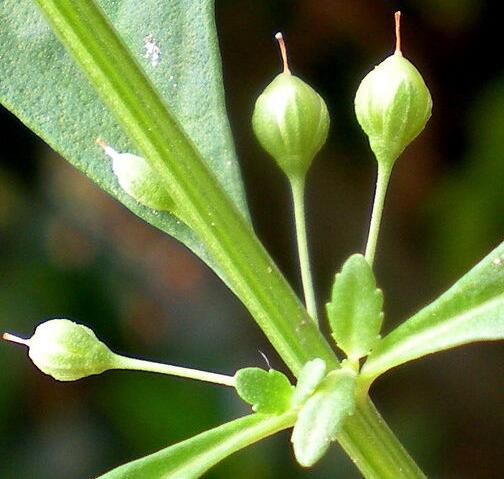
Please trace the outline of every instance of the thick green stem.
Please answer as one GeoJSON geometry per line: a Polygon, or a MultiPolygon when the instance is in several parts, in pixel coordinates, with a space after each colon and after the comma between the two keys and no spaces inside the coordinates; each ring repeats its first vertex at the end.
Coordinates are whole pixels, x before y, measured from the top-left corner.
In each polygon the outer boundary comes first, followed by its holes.
{"type": "Polygon", "coordinates": [[[306,228],[305,209],[305,177],[294,177],[289,179],[291,188],[294,208],[295,223],[297,244],[300,268],[306,307],[309,314],[318,325],[318,317],[317,306],[312,276],[306,228]]]}
{"type": "MultiPolygon", "coordinates": [[[[91,0],[36,0],[60,39],[76,60],[102,99],[164,183],[186,221],[192,226],[223,271],[232,287],[293,373],[297,375],[308,360],[318,357],[326,361],[329,368],[339,367],[336,356],[304,308],[259,241],[248,223],[226,195],[199,155],[193,144],[185,135],[151,84],[132,57],[98,6],[91,0]]],[[[386,463],[390,471],[395,470],[395,478],[402,478],[407,453],[391,440],[389,446],[381,445],[386,435],[392,436],[375,411],[360,407],[345,427],[340,442],[367,478],[382,478],[381,469],[376,468],[377,458],[386,463]]]]}
{"type": "Polygon", "coordinates": [[[368,397],[366,396],[359,402],[358,412],[348,419],[344,432],[339,435],[338,440],[364,476],[369,479],[426,479],[426,477],[391,431],[368,397]]]}
{"type": "Polygon", "coordinates": [[[370,265],[373,266],[380,228],[384,204],[392,167],[381,161],[378,164],[378,173],[373,208],[371,220],[367,242],[365,256],[370,265]]]}
{"type": "Polygon", "coordinates": [[[113,369],[119,369],[143,371],[156,373],[174,376],[212,383],[231,387],[235,387],[236,382],[234,377],[205,371],[182,367],[170,365],[116,355],[116,365],[113,369]]]}

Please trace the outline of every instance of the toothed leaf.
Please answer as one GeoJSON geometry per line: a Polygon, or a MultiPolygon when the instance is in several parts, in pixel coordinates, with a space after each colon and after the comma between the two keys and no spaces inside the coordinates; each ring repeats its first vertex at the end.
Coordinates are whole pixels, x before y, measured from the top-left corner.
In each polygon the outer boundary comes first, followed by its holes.
{"type": "Polygon", "coordinates": [[[350,359],[357,360],[367,355],[378,340],[383,318],[382,308],[383,304],[383,293],[377,288],[373,272],[369,264],[361,254],[354,254],[346,261],[340,273],[336,275],[332,291],[331,302],[327,304],[327,311],[333,337],[339,347],[350,359]]]}
{"type": "Polygon", "coordinates": [[[260,413],[271,414],[279,414],[289,409],[291,404],[292,394],[294,389],[286,376],[280,372],[272,369],[268,371],[258,368],[245,368],[238,371],[235,376],[236,382],[236,390],[239,396],[246,402],[252,406],[253,411],[260,413]]]}

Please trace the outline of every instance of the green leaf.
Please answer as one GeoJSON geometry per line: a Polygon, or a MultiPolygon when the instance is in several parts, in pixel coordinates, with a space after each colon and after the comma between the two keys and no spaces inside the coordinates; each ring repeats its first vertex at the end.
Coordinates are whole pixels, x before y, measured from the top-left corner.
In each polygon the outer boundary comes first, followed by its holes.
{"type": "Polygon", "coordinates": [[[253,411],[260,413],[271,414],[280,414],[290,409],[292,396],[294,388],[286,376],[280,372],[272,369],[268,371],[258,368],[245,368],[240,370],[235,374],[236,390],[239,396],[246,402],[252,406],[253,411]]]}
{"type": "Polygon", "coordinates": [[[319,358],[316,358],[307,362],[300,372],[294,393],[292,399],[292,404],[294,407],[302,405],[315,391],[318,386],[320,385],[326,374],[327,367],[325,361],[319,358]]]}
{"type": "Polygon", "coordinates": [[[327,304],[327,311],[333,337],[341,350],[352,360],[357,360],[367,355],[379,339],[379,334],[383,320],[383,295],[380,289],[377,289],[373,271],[366,259],[360,254],[353,254],[344,264],[341,272],[336,275],[332,291],[331,302],[327,304]]]}
{"type": "Polygon", "coordinates": [[[304,467],[311,467],[323,456],[332,441],[336,440],[336,435],[341,431],[345,418],[354,412],[355,406],[354,394],[355,386],[354,376],[346,371],[340,370],[328,375],[322,387],[309,398],[299,413],[293,431],[291,439],[297,461],[304,467]]]}
{"type": "Polygon", "coordinates": [[[428,354],[472,342],[487,340],[504,339],[504,242],[499,246],[436,300],[399,326],[379,342],[363,367],[362,374],[366,377],[372,379],[393,367],[428,354]]]}
{"type": "Polygon", "coordinates": [[[209,469],[220,461],[235,452],[266,437],[291,426],[294,421],[294,414],[276,415],[253,414],[230,422],[200,434],[192,438],[164,449],[158,452],[121,466],[99,477],[98,479],[192,479],[200,477],[209,469]]]}
{"type": "MultiPolygon", "coordinates": [[[[181,241],[208,263],[209,259],[201,243],[187,226],[170,214],[152,210],[141,205],[121,189],[111,167],[111,163],[94,141],[99,137],[121,152],[139,153],[104,105],[70,56],[56,38],[33,0],[3,0],[0,4],[0,17],[2,21],[0,32],[0,101],[55,150],[100,186],[144,220],[181,241]]],[[[242,212],[247,214],[241,180],[225,109],[220,61],[214,21],[213,0],[172,0],[168,6],[165,0],[103,0],[99,2],[128,46],[176,117],[198,148],[207,164],[242,212]],[[157,66],[144,54],[147,35],[151,35],[162,52],[157,66]]]]}

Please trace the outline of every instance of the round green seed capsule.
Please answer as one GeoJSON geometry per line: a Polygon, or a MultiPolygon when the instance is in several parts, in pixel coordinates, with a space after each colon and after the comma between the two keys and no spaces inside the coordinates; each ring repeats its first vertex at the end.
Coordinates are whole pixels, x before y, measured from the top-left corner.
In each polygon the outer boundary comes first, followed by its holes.
{"type": "Polygon", "coordinates": [[[432,107],[432,101],[430,93],[421,75],[412,63],[403,57],[400,44],[400,11],[395,14],[396,22],[396,52],[380,64],[363,79],[357,91],[355,99],[355,110],[358,121],[364,131],[368,135],[371,148],[379,162],[386,163],[391,167],[400,154],[418,135],[424,128],[431,115],[432,107]]]}
{"type": "Polygon", "coordinates": [[[253,130],[260,144],[276,161],[280,167],[289,178],[304,177],[314,157],[324,144],[327,138],[330,121],[328,111],[325,102],[315,90],[299,78],[291,74],[288,66],[285,46],[282,35],[280,32],[276,36],[280,46],[285,70],[275,78],[266,88],[256,101],[252,119],[253,130]]]}
{"type": "Polygon", "coordinates": [[[173,212],[175,206],[173,201],[163,185],[159,180],[157,174],[151,167],[144,158],[128,153],[119,153],[100,139],[96,139],[96,143],[102,147],[104,151],[112,160],[112,165],[113,171],[118,180],[119,184],[123,190],[141,204],[155,210],[162,211],[169,211],[173,212]]]}
{"type": "Polygon", "coordinates": [[[29,357],[41,371],[59,381],[74,381],[92,375],[99,374],[116,366],[115,354],[103,343],[98,339],[92,330],[85,326],[66,319],[53,319],[40,324],[36,329],[34,335],[29,339],[22,339],[7,333],[3,334],[3,339],[26,345],[29,349],[29,357]]]}

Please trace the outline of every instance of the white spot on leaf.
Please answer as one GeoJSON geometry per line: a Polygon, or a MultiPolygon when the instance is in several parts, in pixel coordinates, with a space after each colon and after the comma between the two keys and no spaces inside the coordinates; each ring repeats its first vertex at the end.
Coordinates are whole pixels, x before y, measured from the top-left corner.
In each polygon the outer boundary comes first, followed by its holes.
{"type": "Polygon", "coordinates": [[[144,40],[144,58],[150,59],[151,65],[156,68],[159,64],[161,59],[161,50],[154,39],[153,35],[147,35],[144,40]]]}

